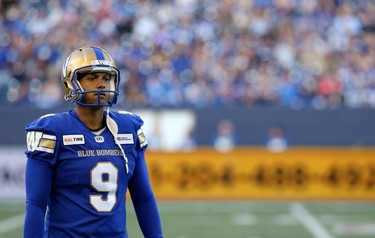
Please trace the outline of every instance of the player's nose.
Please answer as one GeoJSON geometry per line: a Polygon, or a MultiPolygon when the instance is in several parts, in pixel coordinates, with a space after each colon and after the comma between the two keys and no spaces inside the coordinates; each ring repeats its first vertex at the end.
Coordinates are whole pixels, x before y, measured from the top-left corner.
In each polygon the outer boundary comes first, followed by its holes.
{"type": "Polygon", "coordinates": [[[99,77],[97,81],[97,87],[100,88],[105,88],[106,86],[106,81],[108,81],[104,78],[106,77],[99,77]]]}

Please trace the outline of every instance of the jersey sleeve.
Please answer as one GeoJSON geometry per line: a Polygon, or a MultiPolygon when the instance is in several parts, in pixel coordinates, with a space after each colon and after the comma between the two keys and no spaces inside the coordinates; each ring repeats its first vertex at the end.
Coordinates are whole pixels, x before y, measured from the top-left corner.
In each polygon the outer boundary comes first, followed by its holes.
{"type": "Polygon", "coordinates": [[[26,126],[26,130],[27,134],[26,135],[27,149],[25,153],[27,157],[33,159],[37,159],[47,161],[52,164],[53,164],[55,160],[55,156],[57,149],[57,142],[56,129],[54,129],[52,118],[50,118],[54,116],[52,114],[51,116],[43,117],[33,122],[26,126]]]}
{"type": "Polygon", "coordinates": [[[41,160],[29,159],[26,165],[25,177],[26,197],[26,211],[24,223],[24,238],[28,238],[43,237],[44,229],[44,220],[49,198],[50,191],[53,174],[53,170],[51,165],[47,162],[41,160]]]}
{"type": "Polygon", "coordinates": [[[53,117],[48,116],[42,117],[26,126],[26,130],[27,134],[26,138],[27,144],[27,149],[25,153],[28,159],[26,165],[25,177],[26,197],[26,211],[24,227],[24,238],[38,237],[42,237],[44,232],[44,220],[47,207],[49,202],[49,198],[53,173],[53,164],[54,164],[57,145],[57,141],[56,130],[54,126],[53,117]]]}
{"type": "Polygon", "coordinates": [[[129,182],[129,190],[139,225],[145,238],[163,238],[162,227],[161,222],[157,205],[156,199],[152,190],[149,177],[144,155],[144,151],[141,151],[139,156],[135,170],[133,175],[129,182]]]}
{"type": "Polygon", "coordinates": [[[127,120],[130,120],[134,130],[136,132],[135,147],[138,153],[138,157],[134,171],[128,185],[129,190],[139,225],[145,238],[162,238],[163,236],[161,222],[157,205],[156,199],[152,190],[145,157],[145,151],[148,145],[146,137],[143,131],[144,122],[139,116],[131,113],[129,113],[127,120]]]}

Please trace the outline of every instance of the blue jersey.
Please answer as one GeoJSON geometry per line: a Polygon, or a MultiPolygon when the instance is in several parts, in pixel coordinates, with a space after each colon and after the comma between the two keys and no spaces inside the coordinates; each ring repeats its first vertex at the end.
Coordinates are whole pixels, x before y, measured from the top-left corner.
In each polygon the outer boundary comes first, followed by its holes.
{"type": "MultiPolygon", "coordinates": [[[[48,206],[44,227],[44,237],[127,237],[125,203],[128,186],[134,203],[141,205],[145,201],[150,200],[143,210],[135,208],[140,225],[145,236],[162,237],[160,224],[155,199],[152,193],[144,160],[144,151],[148,145],[141,128],[143,121],[136,115],[126,112],[110,112],[110,117],[117,123],[118,131],[116,139],[107,127],[99,133],[94,133],[82,123],[74,111],[62,113],[46,115],[33,122],[26,127],[27,133],[27,150],[28,164],[26,170],[26,194],[27,206],[26,219],[34,219],[30,216],[39,214],[48,206]],[[152,226],[145,224],[152,215],[152,226]],[[151,215],[145,211],[152,209],[151,215]]],[[[32,226],[28,225],[25,229],[25,237],[32,233],[37,233],[32,226]]]]}

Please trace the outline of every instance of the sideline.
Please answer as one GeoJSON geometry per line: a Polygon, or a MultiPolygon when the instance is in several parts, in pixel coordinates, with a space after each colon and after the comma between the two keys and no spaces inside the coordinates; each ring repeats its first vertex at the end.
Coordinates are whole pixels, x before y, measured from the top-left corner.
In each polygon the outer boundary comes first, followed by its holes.
{"type": "Polygon", "coordinates": [[[8,232],[16,229],[23,226],[24,221],[25,213],[24,213],[12,217],[5,220],[0,221],[0,234],[6,233],[8,232]]]}
{"type": "Polygon", "coordinates": [[[303,224],[306,229],[309,230],[312,235],[316,238],[334,238],[324,227],[313,214],[310,213],[302,204],[298,203],[292,203],[289,208],[290,212],[299,222],[303,224]]]}

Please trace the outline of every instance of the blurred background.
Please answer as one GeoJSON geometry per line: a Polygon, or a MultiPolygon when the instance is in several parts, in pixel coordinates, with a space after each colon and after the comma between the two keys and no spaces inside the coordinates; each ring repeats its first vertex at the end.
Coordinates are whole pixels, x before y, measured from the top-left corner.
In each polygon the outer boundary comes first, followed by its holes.
{"type": "MultiPolygon", "coordinates": [[[[63,62],[72,50],[85,45],[97,45],[107,50],[114,58],[121,73],[121,95],[118,104],[111,110],[128,110],[141,116],[145,122],[145,133],[149,141],[148,159],[150,174],[156,195],[160,202],[166,237],[185,238],[196,237],[241,237],[254,238],[277,237],[375,237],[375,227],[375,2],[371,0],[132,0],[126,1],[116,0],[0,0],[0,158],[0,237],[20,237],[22,229],[24,189],[23,179],[25,160],[25,125],[46,113],[71,110],[73,105],[64,101],[60,80],[60,74],[63,62]]],[[[135,219],[129,213],[130,235],[140,237],[135,219]]]]}

